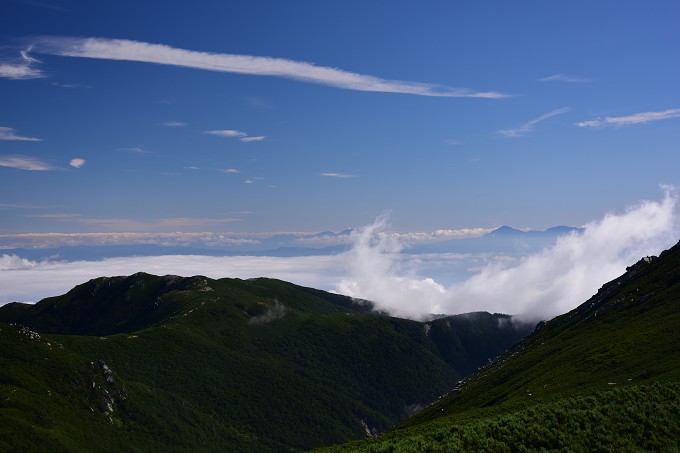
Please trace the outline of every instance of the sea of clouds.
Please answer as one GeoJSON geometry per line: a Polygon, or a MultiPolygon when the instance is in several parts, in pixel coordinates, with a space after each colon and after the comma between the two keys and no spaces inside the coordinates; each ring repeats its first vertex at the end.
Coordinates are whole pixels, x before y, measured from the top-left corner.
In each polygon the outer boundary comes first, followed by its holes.
{"type": "Polygon", "coordinates": [[[421,319],[432,314],[451,314],[485,310],[518,315],[529,320],[546,319],[565,312],[585,301],[605,283],[625,272],[625,268],[645,256],[656,255],[678,242],[680,231],[675,190],[665,187],[661,200],[639,202],[620,212],[612,212],[587,224],[582,231],[560,236],[555,243],[536,253],[521,257],[444,253],[410,255],[397,235],[387,234],[388,218],[380,217],[373,223],[352,233],[353,247],[346,253],[323,256],[277,257],[233,256],[227,257],[181,255],[113,258],[96,261],[32,261],[13,255],[0,255],[0,305],[12,301],[35,302],[45,297],[63,294],[76,285],[100,276],[127,275],[141,271],[159,275],[171,274],[184,276],[201,275],[213,278],[233,277],[238,278],[270,277],[373,301],[378,307],[396,316],[421,319]],[[452,282],[446,278],[446,269],[467,267],[470,272],[452,282]]]}

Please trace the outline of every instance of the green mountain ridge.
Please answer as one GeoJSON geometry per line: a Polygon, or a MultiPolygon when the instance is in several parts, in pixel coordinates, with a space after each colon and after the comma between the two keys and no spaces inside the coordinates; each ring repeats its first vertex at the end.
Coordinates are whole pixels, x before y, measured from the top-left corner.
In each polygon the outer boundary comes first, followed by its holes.
{"type": "Polygon", "coordinates": [[[531,326],[516,326],[507,315],[476,313],[421,322],[393,318],[373,311],[371,303],[271,279],[211,279],[200,276],[185,278],[138,273],[127,277],[101,277],[78,286],[62,296],[48,298],[34,305],[8,304],[0,309],[0,450],[108,451],[123,450],[285,451],[307,449],[371,435],[384,430],[431,402],[461,379],[529,333],[531,326]]]}
{"type": "Polygon", "coordinates": [[[382,436],[368,441],[332,447],[328,451],[525,451],[536,450],[585,451],[678,451],[680,447],[680,287],[680,242],[657,257],[646,257],[627,269],[626,273],[605,285],[590,299],[572,311],[539,325],[535,331],[482,369],[461,381],[446,396],[382,436]]]}

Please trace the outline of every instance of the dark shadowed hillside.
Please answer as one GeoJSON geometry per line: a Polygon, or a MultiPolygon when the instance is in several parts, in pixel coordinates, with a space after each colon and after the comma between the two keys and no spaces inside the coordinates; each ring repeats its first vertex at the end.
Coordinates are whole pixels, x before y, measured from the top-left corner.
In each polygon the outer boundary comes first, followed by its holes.
{"type": "Polygon", "coordinates": [[[413,413],[452,387],[460,379],[499,354],[528,333],[528,327],[515,327],[506,315],[479,313],[443,318],[426,323],[399,319],[373,313],[371,305],[345,297],[270,279],[252,280],[162,277],[139,273],[128,277],[101,278],[82,284],[62,296],[46,299],[35,305],[10,304],[0,308],[0,404],[0,449],[99,450],[180,450],[279,451],[310,448],[363,437],[384,430],[413,413]]]}

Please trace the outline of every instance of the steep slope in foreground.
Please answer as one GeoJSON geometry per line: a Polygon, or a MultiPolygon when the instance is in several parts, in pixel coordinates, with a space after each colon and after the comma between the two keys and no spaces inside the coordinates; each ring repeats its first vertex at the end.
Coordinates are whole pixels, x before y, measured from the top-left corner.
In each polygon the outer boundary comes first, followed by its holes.
{"type": "Polygon", "coordinates": [[[629,450],[634,448],[677,451],[680,447],[680,286],[680,243],[656,258],[647,258],[630,267],[624,275],[602,287],[596,295],[574,310],[547,323],[488,366],[463,381],[449,395],[380,438],[356,444],[334,447],[332,451],[423,451],[481,450],[516,451],[541,448],[576,450],[629,450]]]}
{"type": "Polygon", "coordinates": [[[34,306],[13,304],[0,308],[0,321],[15,324],[0,324],[0,450],[143,450],[283,451],[308,448],[365,437],[367,432],[384,430],[442,394],[458,380],[529,333],[513,327],[506,316],[478,313],[421,323],[372,313],[370,305],[358,303],[349,298],[270,279],[247,280],[167,277],[137,274],[128,277],[100,278],[80,285],[65,295],[44,300],[34,306]]]}

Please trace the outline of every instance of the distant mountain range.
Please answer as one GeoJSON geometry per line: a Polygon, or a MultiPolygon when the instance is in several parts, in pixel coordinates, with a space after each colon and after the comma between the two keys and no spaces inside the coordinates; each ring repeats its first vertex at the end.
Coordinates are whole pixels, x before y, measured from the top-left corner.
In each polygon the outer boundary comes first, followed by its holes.
{"type": "Polygon", "coordinates": [[[550,228],[544,231],[520,230],[507,226],[502,226],[480,237],[472,238],[457,239],[414,245],[406,249],[406,253],[418,254],[423,253],[482,253],[486,252],[503,253],[513,255],[531,253],[539,250],[552,244],[558,237],[566,234],[583,232],[583,228],[561,226],[550,228]]]}
{"type": "MultiPolygon", "coordinates": [[[[264,256],[281,257],[333,255],[349,250],[352,244],[350,238],[353,230],[349,229],[336,233],[327,231],[312,235],[282,234],[263,239],[256,244],[233,246],[223,246],[205,247],[149,244],[64,246],[47,248],[10,248],[1,250],[2,254],[13,254],[29,260],[38,261],[51,259],[73,261],[135,256],[191,255],[214,256],[264,256]],[[336,242],[331,245],[325,245],[329,242],[336,242]]],[[[433,253],[481,253],[490,252],[514,254],[536,251],[551,244],[560,235],[582,231],[581,228],[563,226],[555,227],[542,231],[525,231],[506,226],[502,226],[480,237],[407,244],[402,253],[410,254],[433,253]]]]}
{"type": "Polygon", "coordinates": [[[28,450],[223,451],[283,451],[316,447],[378,433],[415,412],[530,332],[533,326],[514,324],[508,315],[481,313],[446,317],[428,322],[415,322],[374,313],[371,303],[270,279],[251,280],[161,277],[140,273],[127,277],[99,278],[78,286],[63,296],[48,298],[34,305],[13,303],[0,307],[0,451],[28,450]]]}

